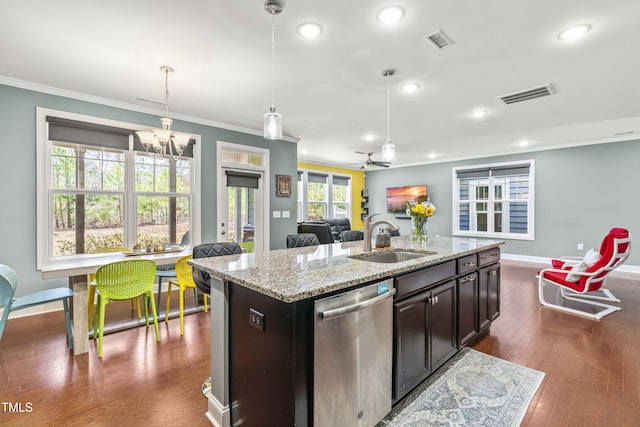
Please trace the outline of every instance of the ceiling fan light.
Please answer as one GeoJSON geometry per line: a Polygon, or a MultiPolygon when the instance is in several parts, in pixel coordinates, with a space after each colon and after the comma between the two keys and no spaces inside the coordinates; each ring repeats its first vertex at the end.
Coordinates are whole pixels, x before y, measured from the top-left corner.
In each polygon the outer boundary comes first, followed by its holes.
{"type": "Polygon", "coordinates": [[[388,162],[394,162],[395,160],[395,145],[389,140],[388,139],[386,143],[382,145],[382,157],[383,161],[388,162]]]}
{"type": "Polygon", "coordinates": [[[266,139],[273,140],[282,139],[282,116],[276,112],[275,107],[271,107],[269,112],[264,115],[264,138],[266,139]]]}

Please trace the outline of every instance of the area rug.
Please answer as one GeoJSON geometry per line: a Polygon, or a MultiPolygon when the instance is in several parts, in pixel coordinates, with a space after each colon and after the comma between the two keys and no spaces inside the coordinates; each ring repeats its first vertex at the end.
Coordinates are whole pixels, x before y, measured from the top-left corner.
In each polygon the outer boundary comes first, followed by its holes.
{"type": "Polygon", "coordinates": [[[378,426],[408,427],[439,426],[519,426],[531,401],[543,379],[544,373],[487,355],[465,347],[433,375],[397,405],[387,417],[380,422],[378,426]]]}

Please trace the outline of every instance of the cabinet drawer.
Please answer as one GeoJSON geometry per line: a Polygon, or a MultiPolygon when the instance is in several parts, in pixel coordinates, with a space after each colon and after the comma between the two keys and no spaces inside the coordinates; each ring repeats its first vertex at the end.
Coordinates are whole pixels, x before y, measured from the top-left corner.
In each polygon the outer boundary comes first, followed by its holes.
{"type": "Polygon", "coordinates": [[[461,275],[474,270],[478,267],[477,254],[471,254],[473,255],[466,256],[457,260],[457,275],[461,275]]]}
{"type": "Polygon", "coordinates": [[[483,266],[491,264],[500,260],[500,248],[494,248],[478,253],[478,265],[483,266]]]}
{"type": "Polygon", "coordinates": [[[422,270],[403,275],[396,278],[396,290],[397,288],[396,300],[434,284],[455,276],[456,274],[456,261],[451,261],[441,264],[422,270]]]}

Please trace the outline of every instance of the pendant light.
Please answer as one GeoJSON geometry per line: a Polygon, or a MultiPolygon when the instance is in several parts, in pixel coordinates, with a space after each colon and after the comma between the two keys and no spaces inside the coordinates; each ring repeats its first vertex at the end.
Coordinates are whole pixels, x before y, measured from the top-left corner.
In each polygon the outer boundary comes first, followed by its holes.
{"type": "Polygon", "coordinates": [[[386,142],[382,147],[382,157],[383,161],[387,162],[391,162],[395,161],[395,145],[391,142],[390,135],[390,90],[389,79],[395,72],[395,70],[389,70],[391,69],[382,71],[382,75],[387,78],[387,138],[386,142]]]}
{"type": "Polygon", "coordinates": [[[274,98],[275,100],[275,15],[279,14],[283,9],[281,2],[277,0],[267,0],[264,5],[265,11],[272,16],[272,97],[272,101],[268,112],[264,116],[264,138],[271,140],[282,139],[282,117],[276,110],[274,98]]]}

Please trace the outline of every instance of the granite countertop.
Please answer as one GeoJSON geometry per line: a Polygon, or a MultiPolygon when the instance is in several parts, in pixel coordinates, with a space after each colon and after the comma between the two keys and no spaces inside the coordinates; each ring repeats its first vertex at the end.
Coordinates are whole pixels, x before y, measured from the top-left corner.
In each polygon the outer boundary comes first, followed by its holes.
{"type": "Polygon", "coordinates": [[[353,286],[394,276],[501,245],[505,241],[454,237],[430,237],[426,244],[414,244],[409,236],[401,236],[391,238],[391,247],[383,250],[405,249],[432,253],[420,258],[396,263],[379,263],[350,258],[354,255],[363,254],[363,241],[338,243],[290,249],[284,249],[247,254],[195,259],[188,262],[195,268],[203,270],[214,276],[248,288],[287,303],[294,302],[321,295],[353,286]]]}

